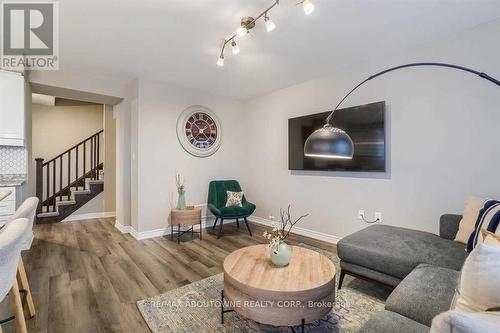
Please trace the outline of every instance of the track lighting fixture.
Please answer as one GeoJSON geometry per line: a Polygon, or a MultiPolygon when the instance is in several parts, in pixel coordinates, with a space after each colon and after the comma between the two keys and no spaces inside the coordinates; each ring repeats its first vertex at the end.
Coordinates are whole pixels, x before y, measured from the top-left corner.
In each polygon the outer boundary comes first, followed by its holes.
{"type": "Polygon", "coordinates": [[[307,15],[311,14],[314,10],[314,4],[309,0],[305,0],[302,2],[303,8],[303,9],[306,15],[307,15]]]}
{"type": "Polygon", "coordinates": [[[224,56],[221,54],[216,64],[221,67],[225,66],[224,65],[224,56]]]}
{"type": "MultiPolygon", "coordinates": [[[[231,42],[232,50],[232,54],[238,54],[240,51],[240,49],[236,43],[235,38],[245,36],[249,31],[255,27],[258,20],[262,18],[264,19],[265,26],[267,31],[269,32],[273,31],[276,27],[275,23],[270,19],[268,14],[274,7],[278,5],[280,0],[274,0],[274,2],[266,9],[257,16],[255,18],[250,16],[242,18],[240,22],[240,27],[237,28],[235,33],[228,37],[223,40],[217,65],[222,67],[224,64],[224,52],[227,44],[231,42]]],[[[297,5],[302,4],[303,9],[306,15],[308,15],[312,13],[314,9],[314,4],[309,0],[298,0],[297,5]]]]}
{"type": "Polygon", "coordinates": [[[231,44],[232,46],[232,53],[234,54],[238,54],[240,51],[240,49],[234,40],[233,40],[231,44]]]}
{"type": "Polygon", "coordinates": [[[276,27],[276,26],[272,20],[268,17],[267,12],[264,17],[265,24],[267,32],[269,32],[273,31],[276,27]]]}

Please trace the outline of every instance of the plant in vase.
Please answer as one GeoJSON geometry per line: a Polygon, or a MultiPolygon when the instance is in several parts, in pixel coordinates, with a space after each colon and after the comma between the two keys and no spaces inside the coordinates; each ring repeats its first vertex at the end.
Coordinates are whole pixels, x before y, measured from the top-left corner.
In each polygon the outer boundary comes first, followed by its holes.
{"type": "Polygon", "coordinates": [[[184,183],[185,181],[183,177],[179,174],[176,174],[175,178],[178,195],[177,209],[181,209],[181,210],[186,208],[185,193],[185,187],[184,183]]]}
{"type": "Polygon", "coordinates": [[[285,242],[294,226],[303,218],[308,216],[310,214],[303,215],[294,221],[293,220],[290,213],[290,204],[285,212],[285,210],[280,208],[280,222],[274,222],[274,216],[269,217],[272,221],[272,232],[265,231],[263,235],[269,242],[270,255],[272,263],[276,266],[283,267],[288,265],[291,259],[292,251],[289,245],[285,242]]]}

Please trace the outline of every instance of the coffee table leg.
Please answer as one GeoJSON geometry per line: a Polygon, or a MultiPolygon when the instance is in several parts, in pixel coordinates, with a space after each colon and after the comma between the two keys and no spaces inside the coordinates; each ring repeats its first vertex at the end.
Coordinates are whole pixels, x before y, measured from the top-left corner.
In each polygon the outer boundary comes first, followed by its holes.
{"type": "MultiPolygon", "coordinates": [[[[301,321],[301,332],[304,333],[305,331],[305,321],[304,317],[301,321]]],[[[291,328],[292,332],[296,333],[295,329],[291,326],[290,325],[290,330],[291,328]]]]}
{"type": "Polygon", "coordinates": [[[200,240],[202,240],[202,224],[200,220],[200,240]]]}
{"type": "Polygon", "coordinates": [[[221,324],[224,324],[224,290],[221,290],[221,324]]]}

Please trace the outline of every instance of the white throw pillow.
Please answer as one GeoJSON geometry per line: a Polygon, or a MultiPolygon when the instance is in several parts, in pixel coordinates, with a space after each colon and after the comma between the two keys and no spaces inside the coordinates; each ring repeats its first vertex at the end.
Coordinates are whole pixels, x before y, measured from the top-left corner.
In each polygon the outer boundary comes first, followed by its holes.
{"type": "Polygon", "coordinates": [[[455,303],[455,309],[466,312],[477,312],[490,310],[500,307],[500,247],[498,238],[487,236],[486,239],[488,245],[482,243],[477,245],[465,260],[462,270],[457,292],[455,303]]]}
{"type": "Polygon", "coordinates": [[[243,192],[237,192],[227,191],[227,196],[226,207],[231,207],[233,206],[242,207],[242,204],[243,192]]]}
{"type": "Polygon", "coordinates": [[[500,312],[486,312],[464,313],[457,311],[447,311],[435,317],[432,321],[432,325],[429,333],[498,333],[500,325],[500,312]]]}
{"type": "Polygon", "coordinates": [[[474,231],[476,222],[478,218],[479,212],[483,205],[485,199],[480,198],[471,196],[467,198],[463,212],[462,219],[459,224],[459,229],[454,240],[463,243],[467,243],[472,232],[474,231]]]}
{"type": "Polygon", "coordinates": [[[482,243],[489,246],[500,247],[500,236],[493,233],[484,229],[481,230],[482,243]]]}

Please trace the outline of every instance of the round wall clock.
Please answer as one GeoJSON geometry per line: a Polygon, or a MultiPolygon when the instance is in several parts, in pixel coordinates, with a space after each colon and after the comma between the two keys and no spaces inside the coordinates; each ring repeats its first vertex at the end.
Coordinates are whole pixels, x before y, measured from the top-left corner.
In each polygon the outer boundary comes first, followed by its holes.
{"type": "Polygon", "coordinates": [[[219,148],[222,142],[222,130],[221,125],[215,113],[206,107],[198,105],[188,107],[184,110],[178,119],[177,124],[177,134],[179,141],[184,149],[189,153],[198,157],[206,157],[215,153],[219,148]]]}

